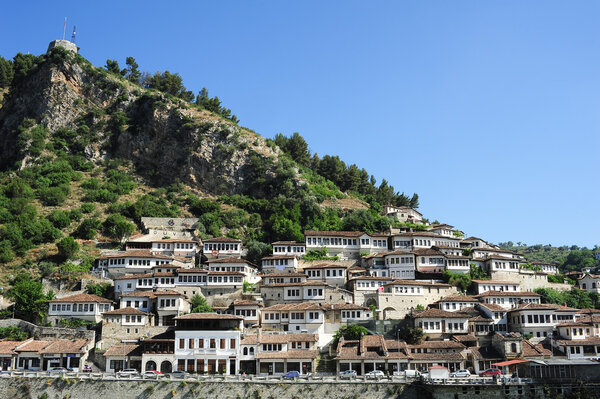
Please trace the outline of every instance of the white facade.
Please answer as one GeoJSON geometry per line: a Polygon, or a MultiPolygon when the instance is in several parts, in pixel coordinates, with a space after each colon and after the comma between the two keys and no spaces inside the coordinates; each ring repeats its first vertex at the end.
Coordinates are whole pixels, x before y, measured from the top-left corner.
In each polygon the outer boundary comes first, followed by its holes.
{"type": "Polygon", "coordinates": [[[600,293],[600,275],[595,275],[587,273],[578,280],[578,285],[580,289],[590,292],[600,293]]]}
{"type": "Polygon", "coordinates": [[[511,292],[521,292],[520,284],[512,282],[507,281],[491,280],[473,280],[473,282],[476,286],[478,295],[488,291],[511,292]]]}
{"type": "Polygon", "coordinates": [[[291,255],[275,255],[268,257],[262,258],[262,272],[266,274],[271,273],[277,273],[286,272],[295,273],[298,268],[298,257],[291,255]]]}
{"type": "Polygon", "coordinates": [[[306,244],[303,242],[283,241],[280,241],[272,243],[273,252],[273,256],[292,256],[299,257],[303,256],[306,252],[306,244]]]}

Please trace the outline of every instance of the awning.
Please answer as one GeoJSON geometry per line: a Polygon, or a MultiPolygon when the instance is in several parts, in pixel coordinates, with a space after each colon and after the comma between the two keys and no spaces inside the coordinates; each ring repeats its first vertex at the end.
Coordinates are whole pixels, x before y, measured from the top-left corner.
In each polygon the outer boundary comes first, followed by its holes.
{"type": "Polygon", "coordinates": [[[491,365],[500,367],[523,363],[529,362],[529,360],[509,360],[511,361],[506,361],[493,364],[491,365]]]}

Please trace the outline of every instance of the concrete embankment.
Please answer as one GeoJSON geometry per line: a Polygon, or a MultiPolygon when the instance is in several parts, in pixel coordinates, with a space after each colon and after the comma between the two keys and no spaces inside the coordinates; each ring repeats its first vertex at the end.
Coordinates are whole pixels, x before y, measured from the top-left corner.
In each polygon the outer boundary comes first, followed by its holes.
{"type": "Polygon", "coordinates": [[[326,399],[356,399],[360,398],[379,399],[389,398],[408,399],[418,399],[431,397],[426,393],[417,391],[416,386],[387,383],[307,382],[299,383],[215,382],[186,382],[136,381],[90,381],[71,379],[19,378],[0,379],[0,398],[55,399],[166,399],[175,398],[190,399],[194,398],[237,399],[283,399],[288,398],[309,399],[313,398],[326,399]]]}

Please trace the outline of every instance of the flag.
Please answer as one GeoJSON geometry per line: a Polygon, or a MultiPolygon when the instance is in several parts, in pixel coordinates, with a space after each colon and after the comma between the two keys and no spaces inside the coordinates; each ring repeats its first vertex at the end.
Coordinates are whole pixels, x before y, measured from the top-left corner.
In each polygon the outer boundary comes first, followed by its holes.
{"type": "Polygon", "coordinates": [[[66,29],[67,18],[66,16],[64,22],[64,26],[66,29]]]}

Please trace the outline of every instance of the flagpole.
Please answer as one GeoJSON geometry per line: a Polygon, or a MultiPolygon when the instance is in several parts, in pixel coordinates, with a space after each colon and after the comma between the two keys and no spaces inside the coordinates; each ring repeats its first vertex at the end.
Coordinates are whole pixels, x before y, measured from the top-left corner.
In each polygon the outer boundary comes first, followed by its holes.
{"type": "Polygon", "coordinates": [[[66,28],[67,17],[65,17],[64,24],[63,35],[62,40],[65,40],[66,28]]]}

